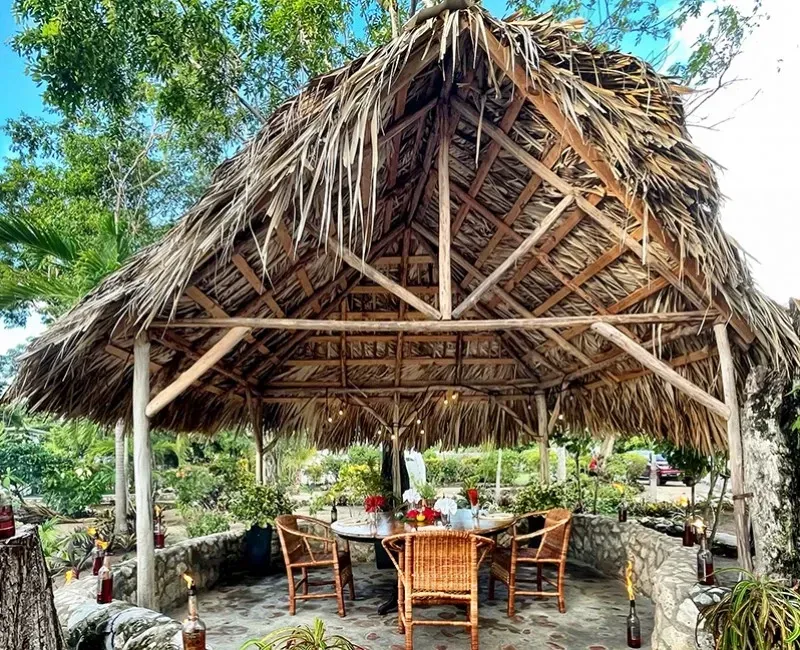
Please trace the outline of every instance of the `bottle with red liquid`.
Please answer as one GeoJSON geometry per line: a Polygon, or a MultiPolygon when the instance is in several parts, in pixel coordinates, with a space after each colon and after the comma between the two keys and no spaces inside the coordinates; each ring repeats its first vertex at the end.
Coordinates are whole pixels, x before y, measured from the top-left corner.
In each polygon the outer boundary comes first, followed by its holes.
{"type": "Polygon", "coordinates": [[[92,575],[97,576],[104,563],[105,552],[102,546],[101,540],[97,539],[92,550],[92,575]]]}
{"type": "Polygon", "coordinates": [[[626,620],[627,622],[627,644],[629,648],[641,648],[642,642],[641,627],[639,618],[636,612],[635,600],[630,600],[630,607],[629,614],[626,620]]]}
{"type": "Polygon", "coordinates": [[[699,584],[710,586],[715,585],[713,555],[708,546],[705,531],[698,530],[700,541],[700,547],[697,553],[697,579],[699,584]]]}
{"type": "Polygon", "coordinates": [[[13,509],[10,496],[6,490],[0,487],[0,539],[7,539],[15,536],[15,525],[13,509]]]}
{"type": "Polygon", "coordinates": [[[199,617],[198,612],[196,590],[194,584],[190,584],[188,591],[188,617],[183,621],[182,630],[183,650],[206,650],[206,625],[199,617]]]}
{"type": "Polygon", "coordinates": [[[682,543],[684,547],[693,547],[694,545],[696,536],[694,526],[688,518],[685,522],[684,527],[683,538],[682,543]]]}
{"type": "Polygon", "coordinates": [[[618,507],[618,520],[621,524],[627,522],[628,516],[628,507],[626,502],[622,501],[618,507]]]}
{"type": "Polygon", "coordinates": [[[110,566],[110,558],[107,554],[103,559],[103,564],[98,573],[97,578],[97,604],[107,604],[112,601],[113,593],[113,577],[110,566]]]}
{"type": "Polygon", "coordinates": [[[473,517],[477,517],[479,512],[479,494],[477,488],[470,488],[466,490],[469,501],[473,517]]]}
{"type": "Polygon", "coordinates": [[[165,527],[160,517],[154,521],[154,545],[156,549],[161,549],[165,548],[165,527]]]}

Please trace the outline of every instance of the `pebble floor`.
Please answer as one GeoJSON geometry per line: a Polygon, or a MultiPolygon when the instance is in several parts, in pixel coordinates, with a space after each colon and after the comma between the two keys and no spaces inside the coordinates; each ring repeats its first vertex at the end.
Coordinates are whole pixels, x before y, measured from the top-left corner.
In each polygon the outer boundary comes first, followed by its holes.
{"type": "MultiPolygon", "coordinates": [[[[396,615],[379,616],[375,609],[392,593],[394,573],[376,570],[373,564],[355,564],[356,602],[346,599],[347,618],[338,617],[334,600],[313,600],[299,603],[295,617],[288,615],[286,573],[259,579],[245,579],[231,585],[221,585],[199,596],[200,615],[208,627],[208,645],[215,650],[238,650],[248,641],[278,628],[298,624],[311,624],[317,617],[323,619],[329,633],[341,634],[366,650],[404,650],[404,636],[397,632],[396,615]]],[[[506,615],[505,589],[498,583],[496,601],[488,601],[485,568],[482,573],[480,612],[480,646],[482,650],[621,650],[626,647],[625,627],[628,605],[622,584],[596,575],[584,569],[569,567],[566,583],[567,613],[559,614],[555,599],[522,599],[517,601],[517,614],[510,620],[506,615]]],[[[414,647],[418,650],[468,650],[470,646],[467,631],[455,628],[422,627],[414,631],[414,647]]],[[[637,604],[644,638],[643,648],[649,648],[649,638],[652,630],[653,610],[648,598],[640,597],[637,604]]],[[[423,617],[450,620],[464,616],[456,607],[432,607],[417,610],[423,617]]],[[[180,621],[184,615],[185,606],[167,613],[180,621]]]]}

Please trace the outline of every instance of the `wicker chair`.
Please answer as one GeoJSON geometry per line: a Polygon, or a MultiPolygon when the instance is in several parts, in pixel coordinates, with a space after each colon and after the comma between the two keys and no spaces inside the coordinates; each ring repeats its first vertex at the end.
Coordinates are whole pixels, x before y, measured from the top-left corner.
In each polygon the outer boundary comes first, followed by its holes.
{"type": "Polygon", "coordinates": [[[519,596],[554,596],[558,598],[558,607],[561,614],[566,611],[564,595],[564,577],[567,553],[571,529],[572,513],[564,508],[527,513],[517,519],[511,533],[512,539],[510,548],[496,548],[492,558],[489,583],[489,598],[494,599],[495,581],[499,580],[508,586],[508,617],[513,616],[515,611],[515,598],[519,596]],[[518,570],[525,565],[536,565],[536,591],[518,588],[518,570]],[[519,533],[518,525],[529,518],[545,515],[544,529],[524,534],[519,533]],[[555,582],[542,574],[545,566],[556,568],[557,577],[555,582]],[[538,536],[542,538],[538,548],[530,548],[526,542],[538,536]],[[543,591],[542,581],[554,587],[556,591],[543,591]]]}
{"type": "Polygon", "coordinates": [[[384,539],[383,543],[398,571],[398,606],[400,631],[405,633],[405,650],[413,650],[413,628],[419,625],[465,626],[471,634],[471,650],[479,650],[478,605],[478,571],[481,563],[494,546],[494,540],[464,532],[444,530],[434,530],[392,536],[384,539]],[[413,609],[414,605],[441,605],[445,604],[464,605],[468,607],[468,621],[414,620],[413,609]]]}
{"type": "Polygon", "coordinates": [[[350,598],[355,600],[355,591],[349,545],[347,541],[343,549],[339,547],[339,542],[330,529],[329,524],[314,518],[298,515],[283,515],[276,518],[276,525],[280,540],[288,578],[289,596],[289,610],[291,615],[295,614],[297,600],[328,598],[336,598],[340,617],[346,615],[343,593],[344,586],[349,585],[350,598]],[[309,581],[309,570],[331,568],[333,575],[333,581],[309,581]],[[309,593],[309,586],[334,585],[334,593],[309,593]],[[299,571],[302,577],[299,582],[295,583],[295,571],[299,571]],[[298,588],[302,588],[302,593],[297,595],[298,588]]]}

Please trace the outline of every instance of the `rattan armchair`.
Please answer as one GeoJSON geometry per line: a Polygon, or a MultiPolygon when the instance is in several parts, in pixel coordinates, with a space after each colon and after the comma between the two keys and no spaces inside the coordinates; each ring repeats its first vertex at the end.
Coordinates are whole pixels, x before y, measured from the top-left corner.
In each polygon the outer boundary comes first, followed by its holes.
{"type": "Polygon", "coordinates": [[[464,532],[444,530],[432,530],[392,536],[383,540],[383,544],[397,569],[398,575],[398,606],[400,631],[405,633],[405,650],[413,650],[413,628],[419,625],[465,626],[471,634],[471,650],[479,650],[478,594],[478,571],[481,563],[494,546],[494,540],[464,532]],[[445,604],[465,605],[468,609],[468,621],[415,620],[412,609],[417,605],[441,605],[445,604]]]}
{"type": "Polygon", "coordinates": [[[329,524],[315,518],[298,515],[283,515],[276,518],[276,524],[281,544],[288,579],[289,597],[289,610],[291,615],[295,614],[297,600],[328,598],[336,598],[339,616],[346,616],[343,592],[345,585],[349,585],[350,598],[355,600],[355,592],[349,543],[345,541],[344,548],[340,547],[340,542],[332,532],[329,524]],[[310,581],[308,571],[316,569],[331,569],[333,574],[333,581],[310,581]],[[309,586],[334,585],[334,592],[330,593],[321,592],[309,593],[309,586]],[[295,571],[300,571],[301,577],[299,582],[295,582],[295,571]],[[299,587],[302,591],[301,595],[297,593],[299,587]]]}
{"type": "Polygon", "coordinates": [[[513,616],[515,611],[515,598],[519,596],[557,597],[559,611],[563,614],[566,610],[564,594],[564,577],[567,553],[571,529],[572,513],[564,508],[527,513],[517,518],[511,533],[511,548],[496,548],[492,557],[489,582],[489,598],[494,599],[495,581],[499,580],[508,586],[508,617],[513,616]],[[525,565],[536,566],[536,590],[519,589],[518,570],[525,565]],[[518,526],[529,518],[545,515],[545,523],[543,529],[528,533],[520,533],[518,526]],[[543,574],[544,567],[553,567],[556,571],[555,582],[543,574]],[[526,542],[540,536],[541,540],[538,548],[530,548],[526,542]],[[543,581],[554,587],[555,591],[543,591],[543,581]]]}

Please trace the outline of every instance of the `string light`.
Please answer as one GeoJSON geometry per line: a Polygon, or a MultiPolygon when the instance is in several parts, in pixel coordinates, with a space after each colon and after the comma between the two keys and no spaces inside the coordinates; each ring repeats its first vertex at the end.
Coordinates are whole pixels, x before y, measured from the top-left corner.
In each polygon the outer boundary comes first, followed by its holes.
{"type": "Polygon", "coordinates": [[[333,418],[330,416],[327,417],[327,422],[330,423],[334,422],[333,421],[333,418]]]}
{"type": "Polygon", "coordinates": [[[420,418],[417,418],[416,423],[418,425],[420,425],[422,422],[420,418]]]}
{"type": "Polygon", "coordinates": [[[340,417],[344,415],[344,413],[343,409],[340,408],[338,412],[338,414],[340,417]]]}
{"type": "Polygon", "coordinates": [[[453,392],[451,396],[451,398],[454,402],[456,400],[458,396],[458,392],[454,391],[453,392]]]}

